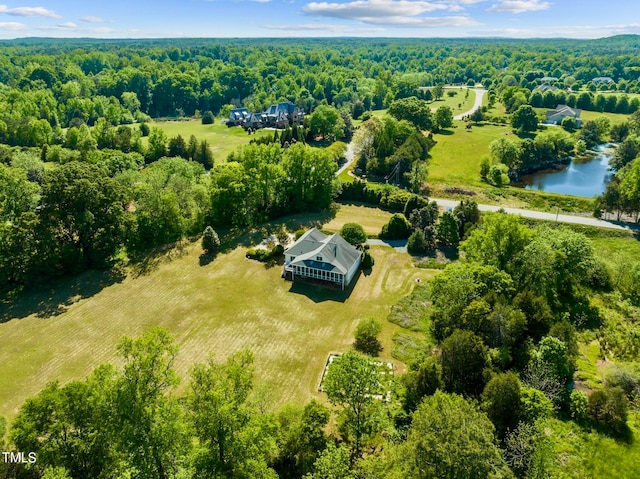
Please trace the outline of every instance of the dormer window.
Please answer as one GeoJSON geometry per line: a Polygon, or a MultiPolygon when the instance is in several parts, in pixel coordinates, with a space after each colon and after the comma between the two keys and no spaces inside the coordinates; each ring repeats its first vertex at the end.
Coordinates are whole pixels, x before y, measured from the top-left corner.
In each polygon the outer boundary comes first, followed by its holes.
{"type": "Polygon", "coordinates": [[[316,256],[316,260],[321,262],[323,261],[322,256],[316,256]]]}

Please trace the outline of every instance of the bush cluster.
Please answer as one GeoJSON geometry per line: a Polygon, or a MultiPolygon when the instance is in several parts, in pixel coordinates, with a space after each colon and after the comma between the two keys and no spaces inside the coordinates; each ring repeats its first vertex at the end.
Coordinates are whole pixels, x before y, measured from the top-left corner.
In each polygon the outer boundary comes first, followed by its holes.
{"type": "Polygon", "coordinates": [[[254,248],[247,250],[246,258],[256,260],[262,262],[267,262],[276,259],[280,257],[284,254],[284,247],[279,244],[270,249],[254,249],[254,248]]]}

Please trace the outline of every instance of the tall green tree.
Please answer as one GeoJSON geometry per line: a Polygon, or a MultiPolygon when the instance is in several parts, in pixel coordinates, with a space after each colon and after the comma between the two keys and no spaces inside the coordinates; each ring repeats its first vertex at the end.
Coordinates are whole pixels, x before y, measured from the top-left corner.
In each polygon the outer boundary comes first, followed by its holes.
{"type": "Polygon", "coordinates": [[[522,134],[531,132],[537,130],[538,119],[536,114],[531,105],[523,105],[513,112],[511,119],[511,125],[518,133],[522,134]]]}
{"type": "MultiPolygon", "coordinates": [[[[329,437],[324,430],[330,420],[330,412],[328,408],[314,399],[303,407],[296,405],[286,405],[279,410],[277,417],[279,427],[278,456],[274,466],[280,478],[299,477],[312,471],[314,464],[330,443],[329,437]]],[[[347,450],[347,465],[349,463],[347,450]]]]}
{"type": "Polygon", "coordinates": [[[417,479],[443,478],[472,479],[483,477],[502,478],[509,478],[513,477],[494,439],[494,428],[487,416],[460,396],[436,391],[434,395],[426,398],[413,415],[413,421],[408,433],[406,441],[400,445],[394,457],[392,470],[395,474],[388,477],[409,477],[417,479]]]}
{"type": "Polygon", "coordinates": [[[363,228],[360,224],[356,223],[345,223],[342,227],[340,231],[340,235],[347,241],[351,244],[355,246],[361,246],[367,242],[367,236],[363,228]]]}
{"type": "Polygon", "coordinates": [[[379,366],[371,360],[353,351],[349,351],[333,361],[323,382],[323,387],[331,404],[341,407],[340,416],[342,423],[342,431],[346,439],[351,445],[352,456],[360,456],[364,438],[377,432],[378,421],[376,419],[376,395],[383,393],[379,366]]]}
{"type": "Polygon", "coordinates": [[[439,129],[443,129],[451,127],[453,124],[453,110],[448,106],[444,105],[437,108],[434,115],[433,124],[439,129]]]}
{"type": "Polygon", "coordinates": [[[461,245],[461,249],[466,253],[468,260],[494,266],[504,271],[510,272],[514,266],[514,262],[531,240],[534,234],[532,230],[522,224],[519,217],[502,212],[486,214],[480,227],[475,229],[461,245]]]}
{"type": "Polygon", "coordinates": [[[494,161],[504,164],[510,169],[516,169],[519,165],[519,159],[520,155],[518,142],[502,137],[491,142],[490,147],[491,154],[494,161]]]}
{"type": "Polygon", "coordinates": [[[98,368],[86,381],[75,381],[62,386],[56,382],[48,384],[38,395],[25,401],[12,425],[11,440],[20,451],[29,451],[37,454],[36,469],[41,473],[47,468],[64,468],[71,477],[113,477],[123,472],[119,464],[122,457],[116,453],[109,430],[110,412],[110,396],[114,372],[112,367],[106,366],[98,368]]]}
{"type": "Polygon", "coordinates": [[[489,418],[494,424],[498,438],[503,439],[509,431],[514,431],[521,417],[522,404],[520,388],[520,382],[517,376],[511,372],[496,375],[488,382],[482,394],[482,408],[487,414],[489,418]]]}
{"type": "Polygon", "coordinates": [[[257,478],[274,479],[278,476],[268,465],[276,455],[275,426],[270,417],[259,415],[249,398],[253,387],[254,357],[250,351],[244,350],[229,357],[225,364],[219,364],[210,359],[207,363],[197,365],[193,368],[187,399],[187,407],[189,414],[189,420],[199,440],[200,445],[196,452],[195,463],[196,477],[257,478]]]}
{"type": "Polygon", "coordinates": [[[341,116],[339,111],[334,107],[327,105],[319,105],[311,115],[309,126],[312,133],[327,138],[334,140],[343,138],[345,126],[344,121],[341,116]]]}
{"type": "Polygon", "coordinates": [[[41,209],[39,213],[43,227],[47,229],[53,239],[45,253],[52,268],[60,268],[64,271],[106,266],[125,241],[125,199],[122,188],[100,168],[94,165],[73,161],[46,173],[42,189],[41,209]]]}
{"type": "Polygon", "coordinates": [[[487,350],[481,338],[469,331],[457,330],[442,342],[440,354],[440,361],[444,386],[448,392],[474,397],[478,397],[485,386],[484,371],[488,364],[487,350]]]}
{"type": "Polygon", "coordinates": [[[177,351],[173,340],[165,330],[156,327],[137,339],[124,338],[117,348],[124,364],[117,375],[114,385],[112,418],[110,424],[117,451],[124,457],[131,468],[131,477],[139,479],[164,479],[175,478],[185,466],[189,442],[186,425],[181,407],[177,399],[172,395],[174,388],[180,383],[173,367],[177,351]]]}
{"type": "Polygon", "coordinates": [[[145,157],[148,162],[153,162],[167,155],[167,150],[168,138],[164,130],[157,127],[152,127],[148,139],[148,145],[145,157]]]}
{"type": "Polygon", "coordinates": [[[429,130],[434,124],[429,104],[425,101],[413,96],[393,101],[389,106],[388,113],[395,118],[399,120],[406,120],[410,122],[418,128],[422,130],[429,130]]]}
{"type": "Polygon", "coordinates": [[[296,212],[308,208],[320,208],[327,207],[331,202],[333,190],[334,174],[336,167],[335,163],[329,154],[319,149],[296,143],[286,150],[283,156],[282,163],[286,180],[285,188],[290,204],[296,212]]]}

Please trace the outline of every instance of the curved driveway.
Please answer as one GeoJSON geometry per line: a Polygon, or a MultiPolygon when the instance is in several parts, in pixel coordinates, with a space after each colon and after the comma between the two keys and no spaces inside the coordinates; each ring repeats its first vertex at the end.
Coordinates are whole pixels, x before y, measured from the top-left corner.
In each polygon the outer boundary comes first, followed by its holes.
{"type": "Polygon", "coordinates": [[[474,104],[472,109],[468,111],[458,115],[454,116],[454,120],[462,120],[463,117],[471,114],[482,106],[483,98],[487,91],[488,90],[482,89],[474,88],[470,90],[475,92],[476,95],[474,104]]]}

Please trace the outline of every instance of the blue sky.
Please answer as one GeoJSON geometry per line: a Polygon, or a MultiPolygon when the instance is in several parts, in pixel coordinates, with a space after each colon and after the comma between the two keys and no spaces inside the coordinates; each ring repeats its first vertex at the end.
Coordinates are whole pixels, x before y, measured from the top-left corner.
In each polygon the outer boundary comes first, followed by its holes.
{"type": "Polygon", "coordinates": [[[636,0],[626,0],[611,2],[600,0],[315,0],[68,0],[61,1],[43,0],[26,0],[15,3],[0,3],[0,39],[36,36],[61,37],[138,38],[180,37],[304,37],[347,36],[402,37],[506,37],[525,38],[538,37],[595,38],[626,33],[640,33],[640,3],[636,0]]]}

